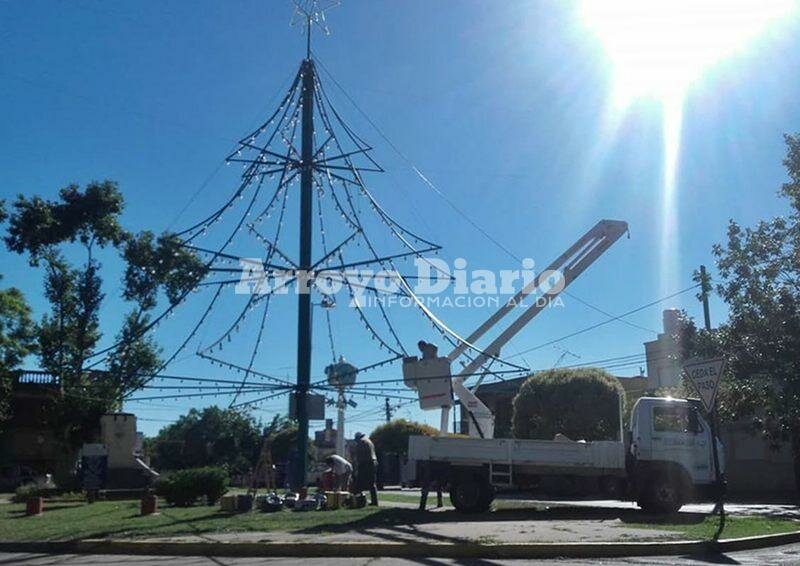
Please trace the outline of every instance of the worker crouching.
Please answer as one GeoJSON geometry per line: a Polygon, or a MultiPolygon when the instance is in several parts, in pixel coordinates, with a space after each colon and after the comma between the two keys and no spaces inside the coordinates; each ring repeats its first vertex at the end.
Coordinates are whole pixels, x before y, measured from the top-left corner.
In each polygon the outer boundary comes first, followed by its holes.
{"type": "Polygon", "coordinates": [[[344,458],[335,454],[327,457],[325,460],[333,475],[333,487],[335,491],[349,491],[350,481],[353,470],[352,464],[344,458]]]}

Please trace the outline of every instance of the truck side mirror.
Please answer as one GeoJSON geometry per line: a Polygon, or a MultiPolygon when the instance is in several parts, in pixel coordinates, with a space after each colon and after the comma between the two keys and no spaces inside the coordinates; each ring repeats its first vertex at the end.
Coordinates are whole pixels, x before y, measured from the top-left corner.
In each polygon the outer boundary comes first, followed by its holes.
{"type": "Polygon", "coordinates": [[[701,432],[697,410],[693,408],[694,409],[689,410],[688,419],[688,428],[690,433],[697,434],[701,432]]]}

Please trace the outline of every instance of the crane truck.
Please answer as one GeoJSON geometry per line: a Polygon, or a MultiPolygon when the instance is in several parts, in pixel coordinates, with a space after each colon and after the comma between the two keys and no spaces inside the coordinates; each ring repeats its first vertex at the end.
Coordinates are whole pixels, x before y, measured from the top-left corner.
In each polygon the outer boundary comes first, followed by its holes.
{"type": "MultiPolygon", "coordinates": [[[[475,394],[475,390],[490,372],[486,367],[500,356],[500,349],[605,252],[628,230],[626,222],[613,220],[601,220],[466,338],[459,339],[451,353],[442,357],[426,342],[420,341],[421,357],[411,356],[403,360],[404,384],[417,391],[422,410],[441,409],[440,436],[412,436],[409,440],[409,468],[420,478],[432,479],[448,489],[453,506],[461,512],[488,511],[497,489],[521,489],[547,495],[568,488],[572,493],[633,500],[646,512],[673,513],[694,497],[710,495],[719,488],[713,462],[711,428],[702,413],[700,404],[693,400],[642,396],[632,407],[629,430],[625,431],[620,397],[618,434],[615,440],[592,441],[574,440],[559,435],[553,440],[494,438],[494,414],[475,394]],[[503,318],[531,296],[537,296],[520,315],[485,348],[480,349],[474,344],[503,318]],[[448,436],[449,411],[454,406],[454,396],[460,401],[462,411],[467,412],[469,437],[448,436]],[[478,355],[468,356],[459,372],[452,375],[452,364],[469,350],[478,355]],[[463,384],[469,377],[479,375],[476,385],[469,389],[463,384]]],[[[724,471],[724,460],[720,458],[720,470],[724,471]]]]}

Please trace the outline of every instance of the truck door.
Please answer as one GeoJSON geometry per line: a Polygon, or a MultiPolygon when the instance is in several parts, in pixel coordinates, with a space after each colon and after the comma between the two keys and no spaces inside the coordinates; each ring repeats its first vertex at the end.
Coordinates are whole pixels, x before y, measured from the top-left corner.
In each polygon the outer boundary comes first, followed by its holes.
{"type": "Polygon", "coordinates": [[[697,413],[695,408],[685,404],[665,404],[652,406],[651,459],[679,463],[689,474],[693,483],[707,483],[711,470],[710,434],[707,426],[697,413]]]}
{"type": "MultiPolygon", "coordinates": [[[[694,426],[693,430],[696,430],[696,440],[694,451],[695,472],[692,479],[697,483],[712,483],[717,480],[714,471],[711,432],[711,428],[705,419],[700,415],[700,411],[695,407],[690,408],[690,427],[694,426]]],[[[721,467],[724,471],[724,460],[722,459],[723,449],[721,442],[718,442],[718,450],[720,454],[720,459],[721,467]]]]}

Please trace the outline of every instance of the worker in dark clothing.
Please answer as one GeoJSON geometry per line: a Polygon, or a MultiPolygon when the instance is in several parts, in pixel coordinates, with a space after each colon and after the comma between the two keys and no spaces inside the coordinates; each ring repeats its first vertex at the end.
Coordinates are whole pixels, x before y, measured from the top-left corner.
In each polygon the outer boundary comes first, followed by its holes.
{"type": "Polygon", "coordinates": [[[439,470],[432,470],[429,463],[421,463],[421,495],[419,509],[421,511],[425,511],[429,492],[432,487],[436,490],[437,498],[437,508],[443,508],[442,482],[440,478],[445,476],[442,474],[438,474],[439,470]]]}
{"type": "Polygon", "coordinates": [[[418,343],[418,348],[422,354],[422,359],[436,359],[438,356],[438,348],[436,345],[420,340],[418,343]]]}
{"type": "Polygon", "coordinates": [[[374,506],[378,506],[378,500],[376,483],[377,473],[377,459],[374,445],[370,439],[360,432],[355,433],[354,461],[355,465],[355,492],[362,492],[369,491],[371,499],[370,505],[374,506]]]}

